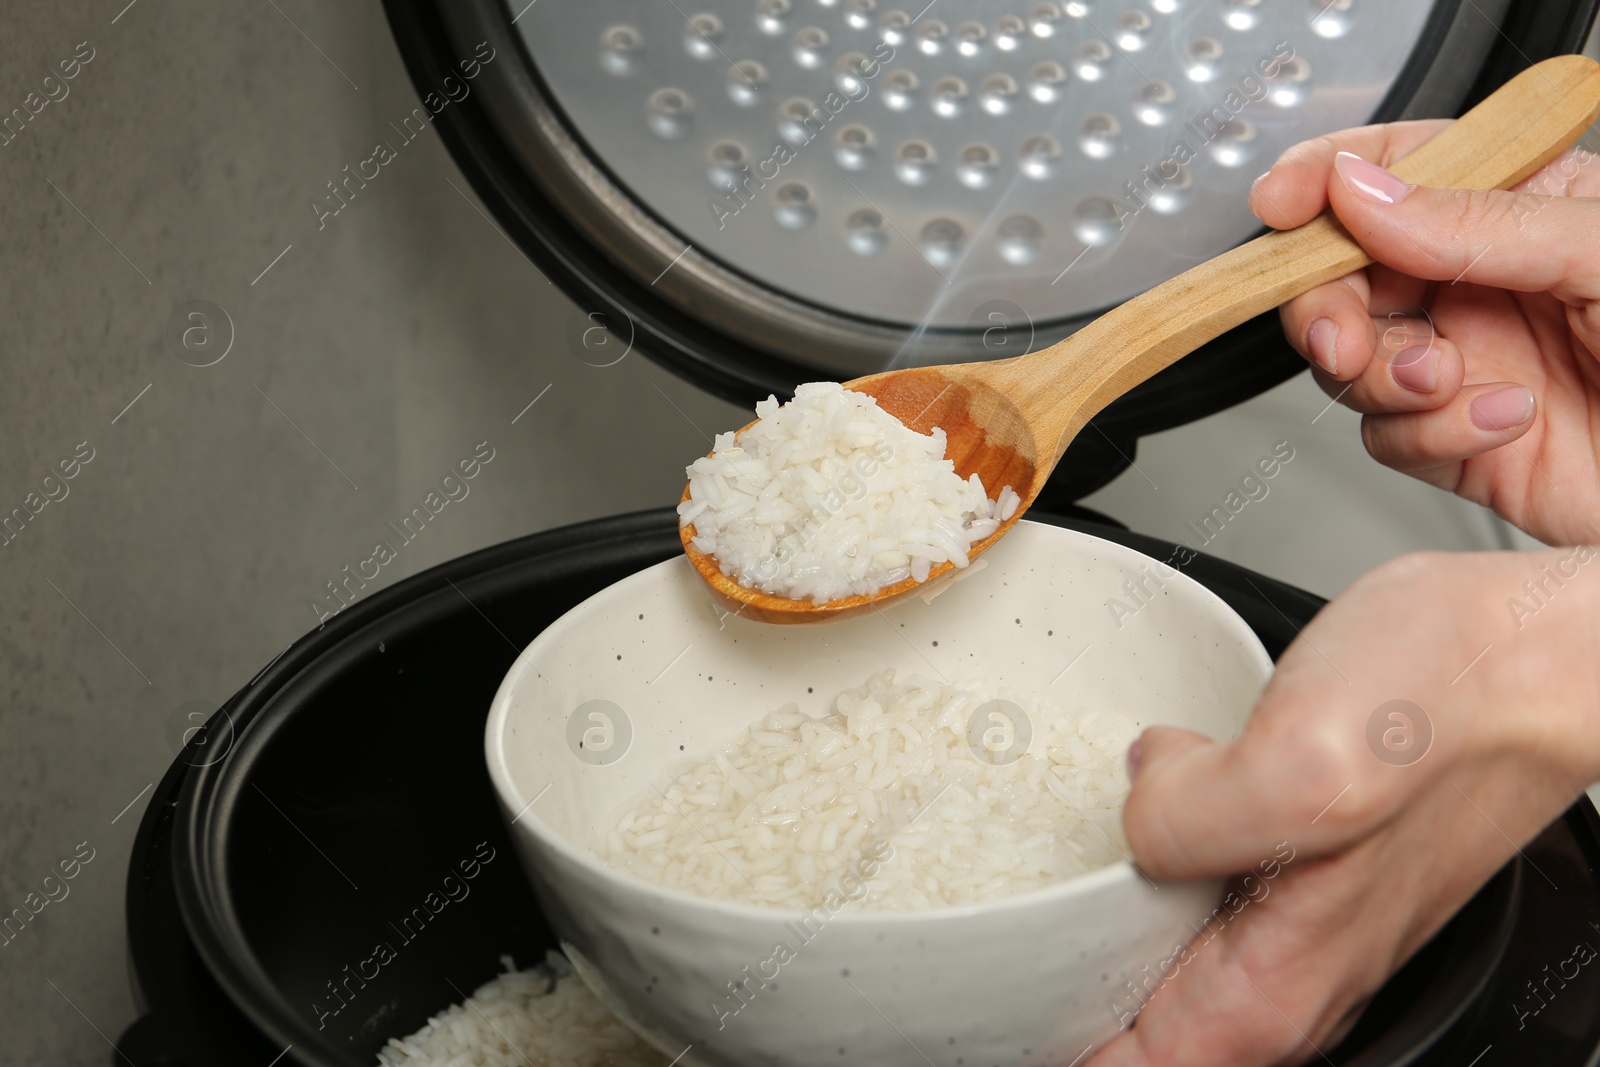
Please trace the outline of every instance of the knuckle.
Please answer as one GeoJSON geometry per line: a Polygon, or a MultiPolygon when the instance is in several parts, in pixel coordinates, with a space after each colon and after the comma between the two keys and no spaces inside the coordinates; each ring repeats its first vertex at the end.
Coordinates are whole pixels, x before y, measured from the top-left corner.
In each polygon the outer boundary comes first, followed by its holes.
{"type": "Polygon", "coordinates": [[[1595,338],[1600,338],[1600,303],[1590,301],[1584,303],[1581,308],[1568,310],[1569,317],[1573,318],[1581,331],[1595,338]]]}
{"type": "Polygon", "coordinates": [[[1374,758],[1366,742],[1366,714],[1357,706],[1342,704],[1300,710],[1299,714],[1282,719],[1278,728],[1260,739],[1262,758],[1271,760],[1273,787],[1265,792],[1282,798],[1288,822],[1340,840],[1357,836],[1386,818],[1394,799],[1383,789],[1373,787],[1374,758]]]}
{"type": "Polygon", "coordinates": [[[1465,190],[1454,190],[1450,196],[1448,202],[1448,212],[1443,216],[1447,226],[1447,236],[1450,247],[1458,247],[1476,231],[1481,195],[1475,191],[1465,190]]]}
{"type": "Polygon", "coordinates": [[[1325,164],[1333,159],[1339,149],[1330,136],[1322,136],[1297,143],[1284,151],[1278,158],[1278,165],[1303,163],[1314,165],[1319,163],[1325,164]]]}
{"type": "Polygon", "coordinates": [[[1296,739],[1284,746],[1282,773],[1294,790],[1296,807],[1303,809],[1303,824],[1309,825],[1312,819],[1318,819],[1318,825],[1331,825],[1336,829],[1360,812],[1356,803],[1346,804],[1349,794],[1330,810],[1329,802],[1347,788],[1364,772],[1364,741],[1348,723],[1328,718],[1308,728],[1303,723],[1296,739]]]}
{"type": "Polygon", "coordinates": [[[1351,598],[1359,597],[1363,603],[1393,607],[1397,610],[1421,597],[1444,597],[1460,586],[1460,561],[1449,553],[1433,551],[1414,551],[1383,561],[1359,577],[1348,587],[1351,598]]]}
{"type": "Polygon", "coordinates": [[[1378,411],[1364,415],[1361,426],[1361,437],[1363,445],[1371,458],[1383,465],[1402,473],[1411,473],[1431,466],[1438,445],[1429,441],[1419,430],[1415,422],[1407,419],[1404,413],[1378,411]]]}
{"type": "Polygon", "coordinates": [[[1389,465],[1391,460],[1391,436],[1387,424],[1381,420],[1366,416],[1361,423],[1360,432],[1363,445],[1370,456],[1379,463],[1389,465]]]}
{"type": "Polygon", "coordinates": [[[1455,190],[1451,197],[1449,217],[1451,243],[1465,252],[1467,243],[1482,239],[1485,231],[1498,232],[1509,224],[1515,226],[1524,213],[1531,208],[1527,202],[1534,198],[1498,191],[1470,190],[1455,190]]]}

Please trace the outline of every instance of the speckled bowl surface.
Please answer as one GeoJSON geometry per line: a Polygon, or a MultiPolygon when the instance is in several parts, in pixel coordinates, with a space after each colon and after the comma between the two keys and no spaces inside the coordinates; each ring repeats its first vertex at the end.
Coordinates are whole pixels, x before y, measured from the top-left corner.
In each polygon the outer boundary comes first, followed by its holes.
{"type": "Polygon", "coordinates": [[[1268,655],[1243,621],[1204,587],[1132,550],[1073,531],[1025,521],[986,555],[987,567],[937,593],[860,619],[807,627],[758,625],[723,612],[682,557],[640,571],[570,610],[523,651],[495,696],[485,733],[489,769],[525,869],[566,950],[598,995],[678,1064],[792,1067],[846,1063],[896,1067],[1064,1066],[1111,1036],[1131,1002],[1122,980],[1168,959],[1218,903],[1217,883],[1156,884],[1125,862],[1044,889],[979,905],[913,913],[841,912],[815,930],[784,911],[714,902],[660,888],[602,865],[588,845],[607,817],[683,761],[731,738],[767,711],[792,701],[817,716],[839,692],[890,666],[954,681],[980,674],[1017,691],[1045,694],[1067,709],[1112,708],[1144,725],[1178,724],[1221,739],[1236,735],[1271,669],[1268,655]]]}

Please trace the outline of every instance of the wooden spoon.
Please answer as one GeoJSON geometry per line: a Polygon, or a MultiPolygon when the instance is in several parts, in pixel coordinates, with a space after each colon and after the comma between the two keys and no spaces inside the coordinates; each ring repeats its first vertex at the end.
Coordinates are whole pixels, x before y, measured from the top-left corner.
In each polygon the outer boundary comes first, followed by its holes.
{"type": "MultiPolygon", "coordinates": [[[[1329,211],[1300,228],[1267,234],[1209,261],[1119,306],[1052,347],[1010,360],[891,370],[845,383],[847,388],[876,397],[880,407],[923,434],[942,427],[948,439],[947,455],[963,479],[976,472],[992,499],[1007,485],[1021,497],[1021,507],[995,533],[968,549],[974,558],[1002,537],[1031,505],[1074,436],[1108,404],[1205,343],[1296,296],[1365,267],[1373,262],[1329,211]]],[[[1547,59],[1523,72],[1444,131],[1390,167],[1413,185],[1469,190],[1507,189],[1527,178],[1573,144],[1600,114],[1600,64],[1579,55],[1547,59]]],[[[720,572],[716,559],[694,548],[692,523],[680,528],[687,557],[722,602],[742,617],[777,624],[845,619],[912,595],[954,570],[950,562],[934,567],[926,584],[907,579],[869,596],[851,596],[820,605],[748,589],[720,572]]]]}

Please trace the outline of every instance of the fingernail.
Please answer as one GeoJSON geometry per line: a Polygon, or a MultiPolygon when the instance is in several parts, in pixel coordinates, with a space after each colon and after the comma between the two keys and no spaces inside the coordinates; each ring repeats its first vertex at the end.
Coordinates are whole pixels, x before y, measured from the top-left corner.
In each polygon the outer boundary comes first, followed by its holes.
{"type": "Polygon", "coordinates": [[[1320,368],[1331,375],[1337,373],[1337,356],[1336,345],[1340,327],[1333,319],[1321,318],[1316,320],[1308,327],[1306,337],[1307,347],[1313,359],[1320,368]]]}
{"type": "Polygon", "coordinates": [[[1431,345],[1408,348],[1396,354],[1392,361],[1392,376],[1397,383],[1408,390],[1421,393],[1430,393],[1437,388],[1439,351],[1431,345]]]}
{"type": "Polygon", "coordinates": [[[1469,406],[1470,418],[1474,425],[1485,431],[1502,431],[1522,425],[1532,417],[1536,401],[1531,390],[1520,386],[1513,386],[1480,396],[1472,401],[1469,406]]]}
{"type": "Polygon", "coordinates": [[[1251,184],[1248,199],[1254,211],[1254,204],[1260,184],[1272,174],[1270,170],[1254,179],[1251,184]]]}
{"type": "Polygon", "coordinates": [[[1129,747],[1126,756],[1127,774],[1131,783],[1136,778],[1142,764],[1143,756],[1142,739],[1135,739],[1129,747]]]}
{"type": "Polygon", "coordinates": [[[1414,188],[1389,171],[1346,151],[1336,155],[1335,168],[1342,182],[1349,191],[1373,203],[1392,205],[1402,202],[1414,188]]]}

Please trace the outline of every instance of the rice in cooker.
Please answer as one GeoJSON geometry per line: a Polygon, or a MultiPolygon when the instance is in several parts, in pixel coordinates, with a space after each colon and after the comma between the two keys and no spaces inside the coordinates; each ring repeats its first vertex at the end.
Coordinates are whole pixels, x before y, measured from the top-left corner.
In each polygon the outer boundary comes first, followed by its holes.
{"type": "Polygon", "coordinates": [[[924,583],[933,567],[947,562],[965,568],[970,546],[992,534],[1017,511],[1021,498],[1007,485],[993,501],[976,475],[962,480],[945,454],[946,438],[941,428],[921,435],[879,407],[875,398],[825,382],[800,385],[793,400],[781,406],[773,396],[755,406],[759,421],[743,431],[717,435],[713,452],[688,466],[689,497],[679,504],[680,525],[694,525],[693,547],[715,558],[722,572],[744,587],[820,604],[854,595],[870,594],[909,578],[924,583]]]}
{"type": "Polygon", "coordinates": [[[767,715],[736,740],[677,772],[666,788],[652,788],[605,823],[594,849],[604,861],[653,883],[711,899],[802,910],[821,905],[868,853],[880,860],[859,906],[867,910],[914,910],[968,904],[1033,890],[1118,861],[1126,854],[1120,809],[1129,787],[1123,758],[1139,727],[1123,715],[1103,711],[1067,712],[1050,701],[1009,694],[982,681],[950,684],[887,670],[839,696],[827,714],[813,719],[791,705],[767,715]]]}
{"type": "Polygon", "coordinates": [[[508,957],[501,957],[508,972],[479,987],[464,1004],[452,1005],[410,1036],[390,1039],[377,1056],[381,1067],[579,1067],[661,1067],[664,1057],[636,1036],[602,1004],[577,976],[567,958],[552,951],[541,966],[518,972],[508,957]]]}

